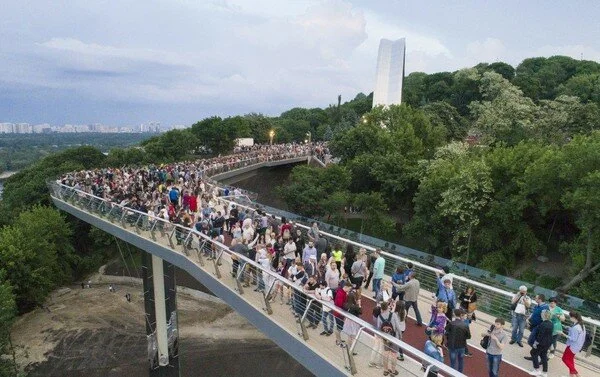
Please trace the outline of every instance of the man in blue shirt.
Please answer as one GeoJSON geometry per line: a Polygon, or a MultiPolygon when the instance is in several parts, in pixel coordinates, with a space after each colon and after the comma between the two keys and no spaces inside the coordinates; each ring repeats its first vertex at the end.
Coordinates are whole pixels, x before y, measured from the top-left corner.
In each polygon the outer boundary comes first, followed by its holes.
{"type": "Polygon", "coordinates": [[[537,304],[533,310],[528,320],[530,327],[530,335],[528,339],[528,343],[531,347],[534,344],[537,334],[538,329],[536,328],[543,322],[542,315],[542,311],[549,310],[549,305],[545,301],[545,294],[539,294],[535,296],[535,301],[537,304]]]}
{"type": "Polygon", "coordinates": [[[440,272],[436,271],[438,287],[437,298],[438,301],[442,301],[447,303],[447,309],[446,314],[447,318],[451,321],[453,317],[453,311],[456,306],[456,295],[452,287],[452,282],[449,278],[445,278],[445,276],[441,276],[440,272]]]}

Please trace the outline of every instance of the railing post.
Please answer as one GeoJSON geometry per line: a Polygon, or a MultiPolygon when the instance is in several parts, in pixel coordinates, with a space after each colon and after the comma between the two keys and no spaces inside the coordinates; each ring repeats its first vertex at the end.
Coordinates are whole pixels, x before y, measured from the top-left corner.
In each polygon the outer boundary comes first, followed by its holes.
{"type": "Polygon", "coordinates": [[[308,340],[309,338],[308,332],[305,325],[304,324],[305,319],[307,315],[311,305],[314,300],[315,299],[308,299],[307,302],[306,307],[303,314],[300,318],[297,319],[298,324],[299,323],[301,334],[304,340],[308,340]]]}
{"type": "Polygon", "coordinates": [[[193,232],[190,230],[187,235],[183,242],[183,246],[182,247],[184,252],[186,256],[189,256],[188,250],[190,249],[188,242],[189,238],[192,236],[193,232]]]}
{"type": "Polygon", "coordinates": [[[168,234],[168,240],[171,248],[174,249],[175,247],[174,243],[173,242],[172,238],[176,230],[176,226],[175,226],[170,234],[168,234]]]}
{"type": "Polygon", "coordinates": [[[594,346],[595,337],[596,337],[597,326],[595,324],[592,328],[592,338],[591,343],[586,352],[585,357],[589,357],[592,353],[592,350],[594,346]]]}
{"type": "Polygon", "coordinates": [[[154,218],[154,222],[151,227],[150,230],[151,237],[153,241],[154,241],[158,240],[156,239],[155,228],[159,220],[155,219],[154,218]]]}
{"type": "Polygon", "coordinates": [[[243,285],[241,280],[244,276],[244,271],[247,265],[246,261],[242,264],[238,258],[238,270],[237,274],[235,278],[238,292],[243,296],[244,292],[243,285]]]}
{"type": "Polygon", "coordinates": [[[220,259],[223,253],[223,250],[220,250],[220,252],[217,257],[213,259],[213,262],[215,271],[215,275],[216,275],[218,279],[221,279],[221,273],[219,267],[220,263],[220,259]]]}
{"type": "Polygon", "coordinates": [[[346,344],[342,346],[342,351],[344,355],[344,359],[348,358],[348,365],[344,367],[353,375],[357,374],[357,370],[353,354],[352,348],[350,345],[346,344]]]}
{"type": "MultiPolygon", "coordinates": [[[[269,288],[266,292],[263,292],[263,297],[265,305],[265,309],[268,314],[272,316],[273,312],[270,301],[270,296],[273,289],[277,281],[273,281],[269,288]]],[[[264,275],[263,277],[263,282],[264,280],[264,275]]]]}
{"type": "Polygon", "coordinates": [[[136,221],[135,220],[134,228],[137,234],[141,234],[141,227],[139,226],[140,220],[144,219],[142,214],[139,214],[139,215],[136,221]]]}

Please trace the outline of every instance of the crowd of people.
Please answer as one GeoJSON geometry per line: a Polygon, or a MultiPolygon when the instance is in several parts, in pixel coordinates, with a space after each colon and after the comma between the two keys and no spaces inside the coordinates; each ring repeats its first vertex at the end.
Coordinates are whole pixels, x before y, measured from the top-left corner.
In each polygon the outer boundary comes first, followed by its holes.
{"type": "MultiPolygon", "coordinates": [[[[417,327],[423,327],[429,339],[424,345],[424,353],[443,362],[444,348],[448,351],[451,368],[463,372],[464,356],[471,356],[466,341],[471,338],[470,323],[476,319],[478,297],[474,287],[469,286],[462,292],[456,293],[453,286],[454,275],[446,268],[437,272],[437,288],[429,322],[424,323],[418,305],[420,281],[412,263],[395,266],[390,281],[385,281],[386,261],[379,250],[369,253],[363,248],[356,249],[351,245],[332,244],[320,231],[316,222],[306,231],[284,218],[279,219],[256,209],[243,209],[233,201],[222,199],[243,194],[238,188],[220,188],[208,177],[218,172],[242,166],[248,161],[259,162],[328,152],[325,144],[301,144],[259,145],[240,148],[232,155],[191,162],[135,167],[97,169],[70,173],[59,178],[58,182],[91,194],[113,203],[163,219],[167,222],[194,229],[222,243],[229,243],[234,254],[231,274],[246,287],[255,286],[254,291],[265,293],[269,301],[289,305],[292,312],[298,319],[307,311],[308,328],[316,329],[322,325],[321,337],[335,334],[335,345],[350,349],[361,326],[342,311],[360,317],[362,313],[362,299],[369,287],[376,304],[372,314],[372,321],[378,329],[392,337],[402,339],[408,313],[413,308],[417,327]],[[234,255],[243,256],[258,263],[262,268],[279,274],[283,279],[276,279],[234,255]],[[287,289],[285,280],[301,289],[287,289]]],[[[512,334],[504,332],[504,320],[500,317],[484,335],[490,338],[486,349],[489,377],[498,377],[503,350],[509,343],[523,347],[522,340],[526,324],[531,330],[527,342],[531,347],[532,375],[546,376],[549,358],[555,354],[557,340],[563,330],[561,322],[568,315],[574,324],[570,329],[566,348],[562,358],[572,377],[578,376],[573,355],[582,349],[585,332],[580,315],[575,312],[565,313],[553,298],[547,305],[543,295],[537,295],[533,301],[527,294],[527,287],[522,287],[512,300],[512,334]]],[[[383,375],[397,375],[396,362],[404,360],[403,350],[384,337],[375,336],[368,366],[383,369],[383,375]]],[[[206,258],[216,258],[215,248],[208,245],[202,250],[206,258]]],[[[175,235],[178,244],[185,242],[185,234],[176,230],[175,235]]]]}

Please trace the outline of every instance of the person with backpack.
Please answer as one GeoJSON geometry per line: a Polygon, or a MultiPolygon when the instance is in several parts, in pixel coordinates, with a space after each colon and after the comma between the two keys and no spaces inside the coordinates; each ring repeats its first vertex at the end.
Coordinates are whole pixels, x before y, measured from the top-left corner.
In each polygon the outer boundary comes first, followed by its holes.
{"type": "MultiPolygon", "coordinates": [[[[330,336],[333,332],[334,321],[333,316],[331,310],[328,306],[324,305],[322,307],[322,321],[324,330],[319,334],[321,335],[330,336]]],[[[327,282],[322,279],[319,283],[319,288],[315,290],[315,294],[316,298],[324,302],[332,304],[334,299],[333,290],[327,286],[327,282]]]]}
{"type": "MultiPolygon", "coordinates": [[[[396,336],[400,340],[402,340],[403,334],[406,328],[406,310],[404,301],[400,300],[395,303],[395,307],[393,313],[392,322],[396,336]]],[[[397,359],[400,361],[404,361],[403,350],[400,348],[398,348],[398,354],[397,359]]]]}
{"type": "MultiPolygon", "coordinates": [[[[383,365],[384,369],[383,376],[392,375],[398,375],[398,371],[396,369],[396,357],[398,350],[398,346],[394,343],[386,339],[382,339],[383,353],[383,365]]],[[[382,311],[378,317],[378,321],[380,331],[392,337],[396,337],[396,331],[393,322],[394,312],[386,309],[382,311]]],[[[381,308],[383,309],[383,303],[381,308]]]]}
{"type": "MultiPolygon", "coordinates": [[[[390,310],[388,302],[381,302],[381,305],[376,307],[373,312],[373,314],[377,328],[383,331],[381,327],[385,324],[387,328],[388,325],[392,327],[392,333],[393,331],[393,326],[391,322],[392,318],[392,310],[390,310]],[[389,319],[389,321],[385,320],[389,319]]],[[[379,365],[383,364],[382,357],[384,353],[384,342],[382,338],[378,336],[374,336],[374,342],[370,357],[369,363],[369,367],[379,368],[379,365]]],[[[384,371],[387,372],[389,369],[384,367],[384,371]]]]}
{"type": "Polygon", "coordinates": [[[569,317],[573,324],[569,329],[568,336],[566,343],[566,348],[562,356],[562,360],[569,370],[569,377],[578,377],[580,376],[575,366],[575,362],[574,358],[576,353],[580,352],[584,348],[584,344],[586,341],[586,332],[581,314],[575,311],[569,312],[569,317]]]}

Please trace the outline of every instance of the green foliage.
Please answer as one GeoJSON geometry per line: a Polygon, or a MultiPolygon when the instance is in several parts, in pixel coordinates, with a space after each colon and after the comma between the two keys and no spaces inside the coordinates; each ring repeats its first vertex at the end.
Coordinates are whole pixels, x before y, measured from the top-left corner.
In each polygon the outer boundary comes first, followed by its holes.
{"type": "Polygon", "coordinates": [[[70,228],[58,211],[47,207],[38,206],[29,211],[22,212],[13,225],[6,226],[0,230],[0,265],[5,266],[6,280],[11,281],[19,310],[24,311],[42,303],[52,289],[69,280],[70,276],[70,265],[76,262],[72,247],[69,242],[72,235],[70,228]]]}
{"type": "Polygon", "coordinates": [[[64,173],[103,165],[106,158],[100,151],[92,147],[78,147],[50,155],[37,163],[13,175],[5,181],[3,197],[0,203],[0,224],[7,224],[17,217],[20,212],[36,205],[49,205],[50,201],[46,184],[47,179],[54,179],[64,173]]]}
{"type": "Polygon", "coordinates": [[[133,146],[150,137],[154,134],[142,133],[50,133],[48,134],[0,134],[0,172],[5,171],[16,171],[21,170],[41,159],[52,154],[63,151],[70,148],[75,148],[81,146],[91,146],[103,152],[107,152],[112,149],[117,148],[123,148],[133,146]]]}
{"type": "Polygon", "coordinates": [[[191,155],[199,143],[196,134],[188,129],[182,130],[171,130],[161,135],[145,141],[142,144],[146,153],[150,155],[150,159],[155,162],[167,162],[181,160],[186,156],[191,155]]]}
{"type": "Polygon", "coordinates": [[[13,361],[3,357],[11,352],[10,345],[10,329],[16,318],[17,312],[17,308],[12,286],[6,278],[6,272],[0,269],[0,376],[14,376],[16,372],[16,367],[13,363],[13,361]]]}
{"type": "Polygon", "coordinates": [[[485,72],[482,77],[480,90],[484,99],[480,101],[475,101],[470,104],[472,115],[474,120],[473,127],[480,136],[483,143],[493,145],[499,144],[508,145],[515,145],[519,142],[530,137],[532,131],[535,115],[535,105],[531,99],[524,96],[520,90],[498,74],[493,72],[485,72]]]}
{"type": "Polygon", "coordinates": [[[332,216],[336,216],[341,209],[348,204],[348,195],[347,190],[350,183],[350,174],[347,169],[339,165],[331,165],[324,169],[303,165],[294,167],[290,176],[290,183],[284,186],[277,188],[279,195],[283,198],[293,211],[311,217],[332,216]]]}

